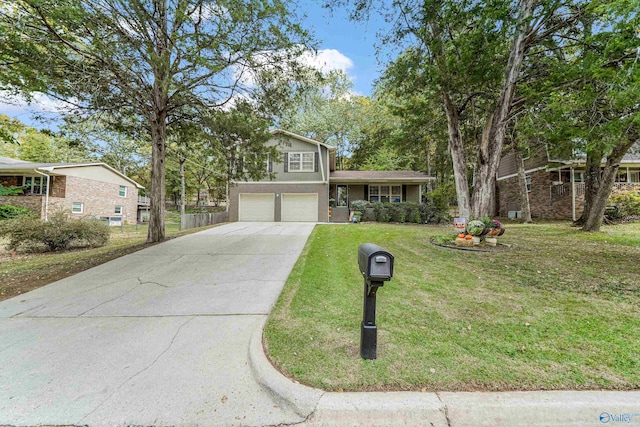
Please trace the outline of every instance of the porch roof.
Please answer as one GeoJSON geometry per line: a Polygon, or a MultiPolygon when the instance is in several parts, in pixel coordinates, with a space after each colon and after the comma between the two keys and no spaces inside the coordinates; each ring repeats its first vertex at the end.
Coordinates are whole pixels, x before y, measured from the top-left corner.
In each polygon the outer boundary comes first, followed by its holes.
{"type": "Polygon", "coordinates": [[[405,182],[412,183],[424,183],[436,179],[421,172],[411,171],[332,171],[329,178],[330,182],[335,183],[386,183],[384,182],[399,183],[405,182]]]}
{"type": "MultiPolygon", "coordinates": [[[[144,187],[132,179],[103,162],[77,163],[35,163],[2,157],[0,160],[0,173],[14,173],[19,174],[30,173],[34,171],[38,171],[50,174],[55,175],[57,170],[72,168],[78,168],[96,166],[102,167],[110,171],[135,185],[138,188],[145,188],[144,187]],[[11,163],[8,160],[18,160],[11,163]]],[[[63,171],[58,173],[64,175],[63,171]]]]}

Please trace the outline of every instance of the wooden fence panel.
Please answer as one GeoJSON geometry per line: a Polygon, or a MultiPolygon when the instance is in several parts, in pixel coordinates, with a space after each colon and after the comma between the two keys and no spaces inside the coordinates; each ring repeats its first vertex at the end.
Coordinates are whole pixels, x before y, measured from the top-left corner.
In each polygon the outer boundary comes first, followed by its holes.
{"type": "Polygon", "coordinates": [[[201,227],[212,225],[228,221],[228,212],[219,212],[217,213],[209,213],[189,214],[181,215],[181,219],[180,228],[182,230],[201,227]]]}

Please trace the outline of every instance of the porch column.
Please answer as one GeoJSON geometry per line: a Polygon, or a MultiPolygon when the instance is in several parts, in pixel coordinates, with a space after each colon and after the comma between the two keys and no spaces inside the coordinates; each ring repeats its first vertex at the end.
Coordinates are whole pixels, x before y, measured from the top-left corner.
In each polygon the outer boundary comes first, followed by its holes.
{"type": "Polygon", "coordinates": [[[574,168],[572,167],[571,166],[570,171],[571,188],[572,200],[572,219],[575,223],[576,219],[576,200],[575,181],[575,177],[574,168]]]}

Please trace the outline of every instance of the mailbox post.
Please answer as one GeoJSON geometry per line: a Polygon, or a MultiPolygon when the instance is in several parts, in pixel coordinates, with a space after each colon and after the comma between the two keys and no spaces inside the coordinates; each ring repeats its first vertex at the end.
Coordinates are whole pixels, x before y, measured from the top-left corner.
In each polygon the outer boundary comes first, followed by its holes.
{"type": "Polygon", "coordinates": [[[377,355],[377,327],[375,323],[376,307],[376,296],[378,288],[384,285],[384,281],[389,281],[393,275],[393,270],[394,256],[390,253],[381,247],[371,243],[360,244],[358,251],[358,258],[359,268],[364,278],[364,297],[363,320],[361,324],[361,335],[360,354],[363,359],[376,359],[377,355]]]}

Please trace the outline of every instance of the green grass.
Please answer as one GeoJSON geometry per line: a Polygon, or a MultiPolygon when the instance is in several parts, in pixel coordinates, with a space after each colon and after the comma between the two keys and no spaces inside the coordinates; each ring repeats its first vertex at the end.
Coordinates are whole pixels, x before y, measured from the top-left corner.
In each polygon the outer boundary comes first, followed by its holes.
{"type": "Polygon", "coordinates": [[[317,226],[291,274],[265,329],[265,340],[270,358],[284,373],[306,384],[330,390],[530,390],[553,389],[637,389],[640,385],[640,224],[605,227],[602,233],[587,234],[560,222],[530,225],[507,225],[507,233],[498,240],[507,244],[494,251],[479,253],[442,248],[430,244],[430,239],[452,232],[450,227],[412,226],[370,224],[317,226]],[[395,277],[377,292],[378,359],[366,362],[359,357],[360,322],[362,318],[363,281],[357,267],[357,247],[366,241],[381,245],[395,255],[395,277]]]}

